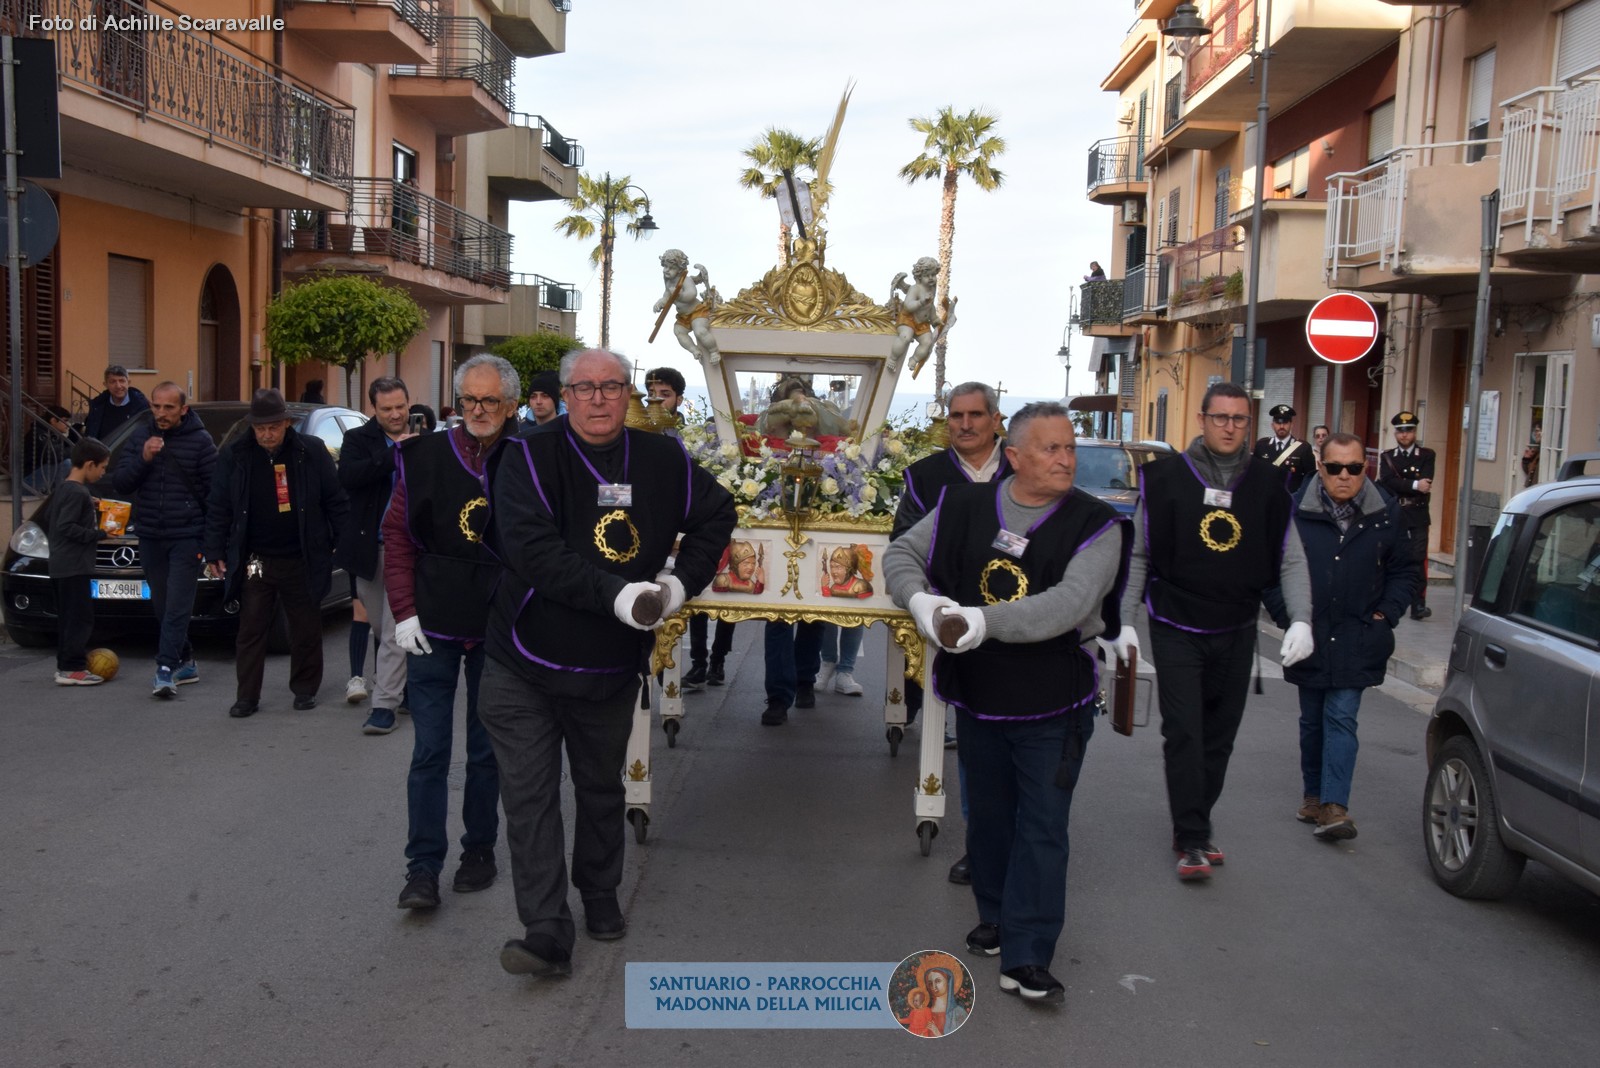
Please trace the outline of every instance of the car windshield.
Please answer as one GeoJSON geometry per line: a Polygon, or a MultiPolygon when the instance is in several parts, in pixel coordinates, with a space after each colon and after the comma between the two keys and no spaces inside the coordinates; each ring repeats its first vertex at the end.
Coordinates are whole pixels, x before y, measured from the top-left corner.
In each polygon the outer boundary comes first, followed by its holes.
{"type": "Polygon", "coordinates": [[[1077,453],[1077,472],[1074,484],[1088,491],[1103,490],[1129,490],[1136,485],[1135,464],[1131,453],[1115,446],[1095,446],[1080,444],[1077,453]]]}

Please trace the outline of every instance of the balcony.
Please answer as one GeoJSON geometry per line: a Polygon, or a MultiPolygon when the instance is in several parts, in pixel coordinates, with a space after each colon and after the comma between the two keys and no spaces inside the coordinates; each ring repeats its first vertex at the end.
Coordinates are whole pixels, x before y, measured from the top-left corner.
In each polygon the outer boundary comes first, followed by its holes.
{"type": "Polygon", "coordinates": [[[584,162],[583,148],[574,140],[563,137],[540,116],[524,113],[513,113],[510,128],[491,132],[487,138],[488,153],[487,164],[488,184],[491,191],[512,200],[535,201],[569,198],[577,194],[578,173],[584,162]]]}
{"type": "Polygon", "coordinates": [[[1160,260],[1152,257],[1149,261],[1128,268],[1122,283],[1122,305],[1121,322],[1127,327],[1166,322],[1168,269],[1160,260]],[[1157,293],[1151,294],[1152,280],[1156,285],[1157,293]]]}
{"type": "MultiPolygon", "coordinates": [[[[1315,302],[1330,293],[1320,264],[1305,255],[1305,249],[1316,247],[1326,231],[1326,202],[1295,199],[1276,199],[1263,201],[1257,315],[1262,322],[1305,316],[1315,302]]],[[[1232,223],[1168,254],[1175,280],[1168,314],[1171,321],[1245,321],[1249,280],[1249,207],[1234,215],[1232,223]]]]}
{"type": "MultiPolygon", "coordinates": [[[[1397,40],[1411,16],[1403,9],[1373,4],[1365,0],[1279,0],[1274,4],[1271,34],[1272,62],[1267,94],[1272,115],[1283,111],[1397,40]]],[[[1187,57],[1184,64],[1184,114],[1193,122],[1254,122],[1261,88],[1253,73],[1250,55],[1258,13],[1256,0],[1228,0],[1213,7],[1208,23],[1212,30],[1187,57]]]]}
{"type": "Polygon", "coordinates": [[[151,0],[141,6],[125,0],[0,0],[0,31],[55,40],[58,75],[61,147],[64,166],[97,173],[109,170],[119,180],[234,209],[253,207],[342,208],[352,174],[354,109],[293,78],[264,59],[217,35],[172,29],[97,30],[111,19],[171,19],[175,26],[180,12],[151,0]],[[43,32],[30,29],[30,16],[56,19],[67,28],[43,32]]]}
{"type": "Polygon", "coordinates": [[[1124,278],[1083,283],[1080,287],[1080,300],[1075,321],[1084,335],[1098,337],[1123,337],[1134,333],[1134,328],[1124,325],[1123,318],[1125,283],[1124,278]]]}
{"type": "Polygon", "coordinates": [[[1088,196],[1091,201],[1101,204],[1117,204],[1129,198],[1142,198],[1148,193],[1148,187],[1143,158],[1144,147],[1140,137],[1130,135],[1099,140],[1088,151],[1088,196]]]}
{"type": "Polygon", "coordinates": [[[441,135],[455,136],[506,128],[514,101],[513,80],[515,56],[479,19],[466,17],[443,17],[436,19],[431,63],[390,67],[389,97],[425,117],[441,135]]]}
{"type": "Polygon", "coordinates": [[[1228,318],[1227,310],[1243,300],[1243,271],[1246,243],[1242,226],[1230,225],[1213,231],[1183,245],[1164,251],[1161,255],[1171,285],[1167,308],[1168,319],[1175,322],[1214,321],[1228,318]]]}
{"type": "Polygon", "coordinates": [[[1196,120],[1187,114],[1184,108],[1182,75],[1175,75],[1165,84],[1163,97],[1161,137],[1147,148],[1145,159],[1146,164],[1155,164],[1165,152],[1183,150],[1211,150],[1240,133],[1239,123],[1196,120]]]}
{"type": "Polygon", "coordinates": [[[432,24],[436,11],[435,0],[286,0],[282,9],[286,32],[341,61],[368,63],[426,63],[432,52],[432,24]]]}
{"type": "Polygon", "coordinates": [[[565,52],[566,20],[571,7],[571,0],[485,0],[490,13],[493,32],[509,46],[516,55],[531,58],[565,52]]]}
{"type": "Polygon", "coordinates": [[[517,274],[512,276],[512,284],[504,305],[486,307],[480,310],[482,334],[487,338],[500,338],[523,335],[543,330],[575,337],[577,313],[582,307],[582,292],[572,285],[554,281],[537,274],[517,274]]]}
{"type": "Polygon", "coordinates": [[[1502,111],[1503,148],[1501,156],[1500,253],[1508,263],[1523,268],[1580,273],[1600,272],[1600,80],[1584,80],[1572,86],[1539,87],[1504,103],[1502,111]]]}
{"type": "Polygon", "coordinates": [[[465,304],[502,302],[510,285],[511,234],[441,200],[422,194],[409,184],[381,178],[355,178],[349,210],[334,212],[293,212],[285,222],[285,274],[305,274],[326,271],[384,276],[422,301],[465,304]]]}

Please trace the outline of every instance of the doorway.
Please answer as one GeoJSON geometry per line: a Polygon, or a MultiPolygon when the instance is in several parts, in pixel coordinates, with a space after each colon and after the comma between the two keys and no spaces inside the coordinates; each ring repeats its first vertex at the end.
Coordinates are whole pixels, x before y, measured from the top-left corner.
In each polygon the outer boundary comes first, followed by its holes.
{"type": "Polygon", "coordinates": [[[233,276],[226,266],[218,264],[209,269],[200,293],[196,377],[193,400],[241,400],[241,366],[239,302],[233,276]]]}

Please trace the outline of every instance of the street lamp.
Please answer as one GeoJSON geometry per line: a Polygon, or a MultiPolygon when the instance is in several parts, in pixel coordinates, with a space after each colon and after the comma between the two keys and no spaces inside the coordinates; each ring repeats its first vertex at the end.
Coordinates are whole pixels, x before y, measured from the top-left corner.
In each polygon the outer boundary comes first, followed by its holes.
{"type": "Polygon", "coordinates": [[[602,296],[600,348],[609,350],[609,323],[610,319],[615,235],[615,218],[620,208],[625,215],[636,215],[636,206],[633,200],[625,195],[628,189],[637,190],[644,210],[628,227],[638,240],[649,240],[659,228],[652,217],[649,196],[642,188],[631,183],[613,185],[609,170],[603,178],[604,197],[601,205],[602,279],[602,296]]]}
{"type": "MultiPolygon", "coordinates": [[[[1062,342],[1056,357],[1064,369],[1065,377],[1065,387],[1064,396],[1068,398],[1072,397],[1070,385],[1071,359],[1070,342],[1070,334],[1072,326],[1077,319],[1075,307],[1069,301],[1069,320],[1064,328],[1062,342]]],[[[1072,294],[1070,299],[1075,299],[1075,294],[1072,294]]]]}

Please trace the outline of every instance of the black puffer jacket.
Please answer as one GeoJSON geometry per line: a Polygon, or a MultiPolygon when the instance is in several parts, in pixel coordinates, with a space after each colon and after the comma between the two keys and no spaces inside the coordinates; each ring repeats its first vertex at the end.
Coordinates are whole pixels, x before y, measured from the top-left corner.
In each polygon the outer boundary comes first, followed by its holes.
{"type": "Polygon", "coordinates": [[[217,455],[216,445],[197,414],[190,410],[172,430],[160,431],[151,420],[136,428],[122,448],[112,480],[118,493],[132,496],[134,528],[140,536],[169,539],[202,537],[205,529],[205,516],[217,455]],[[152,462],[145,462],[143,454],[145,443],[154,434],[166,442],[152,462]]]}

